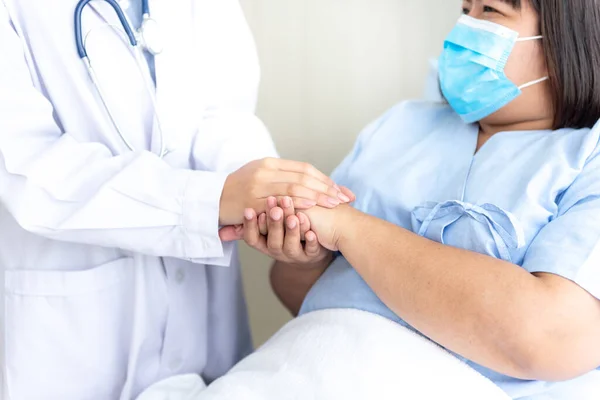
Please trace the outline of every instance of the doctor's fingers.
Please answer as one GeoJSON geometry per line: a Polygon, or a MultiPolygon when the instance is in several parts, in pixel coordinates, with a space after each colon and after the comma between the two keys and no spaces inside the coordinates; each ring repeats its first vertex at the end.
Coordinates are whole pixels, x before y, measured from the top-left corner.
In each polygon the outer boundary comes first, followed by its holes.
{"type": "Polygon", "coordinates": [[[306,241],[304,251],[307,257],[311,258],[315,258],[319,256],[322,250],[320,243],[319,244],[316,234],[312,231],[306,232],[306,241]]]}
{"type": "Polygon", "coordinates": [[[309,218],[304,214],[304,213],[300,212],[296,214],[298,218],[300,223],[300,230],[301,238],[302,240],[306,240],[306,233],[310,230],[311,226],[309,218]]]}
{"type": "MultiPolygon", "coordinates": [[[[288,219],[291,216],[295,214],[295,210],[292,199],[288,197],[284,197],[278,200],[279,205],[284,211],[284,218],[288,219]]],[[[305,240],[305,234],[310,228],[310,222],[307,216],[302,213],[298,213],[297,217],[300,228],[299,232],[300,234],[300,240],[305,240]]],[[[287,231],[286,236],[287,238],[287,231]]]]}
{"type": "Polygon", "coordinates": [[[332,187],[336,186],[332,179],[310,164],[304,162],[281,159],[268,158],[262,161],[265,162],[265,167],[282,171],[294,172],[297,173],[310,176],[324,183],[328,186],[332,187]]]}
{"type": "Polygon", "coordinates": [[[318,205],[327,208],[333,208],[340,204],[341,201],[328,195],[302,185],[294,183],[271,183],[265,187],[269,195],[275,194],[278,198],[280,197],[287,196],[292,198],[294,209],[308,209],[318,205]]]}
{"type": "MultiPolygon", "coordinates": [[[[282,197],[278,199],[271,196],[267,200],[267,209],[266,213],[261,213],[258,217],[258,227],[260,234],[265,236],[269,233],[267,222],[267,214],[274,208],[278,206],[282,209],[286,220],[291,216],[295,214],[295,210],[293,200],[289,197],[282,197]]],[[[297,214],[299,225],[301,240],[304,240],[304,236],[307,231],[310,230],[310,222],[307,216],[301,212],[297,214]]]]}
{"type": "Polygon", "coordinates": [[[265,213],[261,213],[258,218],[258,223],[259,231],[261,235],[265,236],[268,234],[267,221],[267,214],[265,213]]]}
{"type": "Polygon", "coordinates": [[[301,261],[305,258],[303,248],[301,241],[300,232],[300,223],[298,217],[294,215],[290,215],[286,220],[285,229],[285,233],[283,251],[286,257],[293,261],[301,261]]]}
{"type": "Polygon", "coordinates": [[[278,206],[283,210],[284,214],[284,218],[286,219],[290,216],[295,215],[295,210],[292,198],[288,196],[287,196],[277,199],[278,206]]]}
{"type": "MultiPolygon", "coordinates": [[[[308,189],[315,193],[310,197],[305,197],[310,199],[317,200],[315,196],[317,194],[322,194],[330,197],[334,203],[349,202],[350,198],[339,189],[337,187],[331,186],[309,175],[299,173],[282,171],[273,171],[267,176],[268,182],[288,184],[294,185],[308,189]]],[[[280,196],[303,197],[294,193],[284,192],[286,193],[276,193],[276,194],[280,196]]],[[[275,195],[275,193],[269,193],[267,195],[275,195]]]]}
{"type": "Polygon", "coordinates": [[[350,202],[354,202],[356,199],[356,197],[352,191],[348,188],[344,186],[339,186],[341,192],[345,195],[350,199],[350,202]]]}
{"type": "MultiPolygon", "coordinates": [[[[286,221],[286,225],[289,217],[295,215],[295,210],[293,200],[289,197],[281,197],[276,200],[276,204],[284,211],[284,218],[286,221]]],[[[310,228],[310,222],[308,218],[305,214],[299,213],[297,216],[299,227],[300,240],[304,240],[304,235],[310,228]]],[[[259,217],[259,230],[262,235],[268,235],[268,227],[266,223],[266,215],[261,214],[259,217]]],[[[274,201],[272,196],[267,199],[268,208],[267,213],[273,208],[274,201]]],[[[286,229],[286,239],[288,234],[286,229]]]]}
{"type": "Polygon", "coordinates": [[[270,254],[274,257],[281,257],[283,253],[283,248],[285,232],[284,225],[285,221],[282,208],[277,207],[270,210],[267,214],[267,226],[268,230],[267,243],[267,247],[270,254]]]}
{"type": "Polygon", "coordinates": [[[250,246],[263,253],[268,254],[267,243],[265,237],[261,235],[258,229],[258,221],[256,213],[253,209],[246,209],[244,212],[243,237],[244,241],[250,246]]]}
{"type": "MultiPolygon", "coordinates": [[[[281,203],[277,198],[273,196],[269,196],[267,199],[267,205],[266,212],[261,213],[258,217],[258,225],[259,231],[261,235],[266,236],[268,233],[267,218],[267,214],[269,214],[271,210],[279,205],[284,209],[284,218],[288,216],[289,211],[284,208],[281,203]]],[[[291,202],[291,197],[290,200],[291,202]]],[[[287,205],[287,200],[286,203],[287,205]]]]}

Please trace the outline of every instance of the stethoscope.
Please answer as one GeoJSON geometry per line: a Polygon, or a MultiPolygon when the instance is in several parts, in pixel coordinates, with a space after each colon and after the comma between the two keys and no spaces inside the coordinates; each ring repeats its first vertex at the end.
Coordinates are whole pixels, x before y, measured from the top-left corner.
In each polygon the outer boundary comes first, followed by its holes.
{"type": "MultiPolygon", "coordinates": [[[[142,49],[147,51],[153,55],[159,55],[163,50],[158,23],[150,17],[149,0],[142,0],[142,9],[143,21],[141,27],[137,32],[133,29],[121,7],[119,5],[116,0],[102,0],[111,5],[118,17],[128,41],[132,48],[140,72],[144,78],[146,88],[151,99],[154,110],[154,114],[160,138],[160,153],[157,155],[162,158],[168,151],[166,145],[157,109],[157,104],[153,87],[148,77],[143,68],[143,58],[142,49]]],[[[86,46],[86,38],[83,37],[82,20],[82,12],[91,0],[80,0],[76,6],[74,18],[75,36],[76,45],[79,56],[84,63],[86,67],[90,77],[115,130],[129,150],[135,151],[135,149],[123,134],[108,106],[104,95],[87,53],[86,46]]]]}

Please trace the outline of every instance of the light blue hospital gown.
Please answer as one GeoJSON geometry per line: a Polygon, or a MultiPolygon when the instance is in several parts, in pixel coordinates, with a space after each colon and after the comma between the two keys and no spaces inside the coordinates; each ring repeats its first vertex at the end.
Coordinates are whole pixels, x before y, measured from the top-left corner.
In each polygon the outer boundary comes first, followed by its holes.
{"type": "MultiPolygon", "coordinates": [[[[357,196],[355,207],[367,213],[389,221],[435,241],[485,254],[517,264],[530,272],[546,272],[560,275],[577,283],[600,299],[600,128],[575,130],[502,132],[494,136],[475,154],[478,132],[478,125],[466,125],[447,105],[424,102],[407,102],[397,106],[367,128],[360,136],[354,149],[333,174],[335,181],[352,189],[357,196]]],[[[338,257],[309,293],[300,313],[333,308],[353,308],[373,312],[413,329],[383,304],[343,257],[338,257]]],[[[515,399],[540,400],[600,400],[600,369],[572,381],[561,383],[516,380],[465,360],[474,368],[493,381],[515,399]]]]}

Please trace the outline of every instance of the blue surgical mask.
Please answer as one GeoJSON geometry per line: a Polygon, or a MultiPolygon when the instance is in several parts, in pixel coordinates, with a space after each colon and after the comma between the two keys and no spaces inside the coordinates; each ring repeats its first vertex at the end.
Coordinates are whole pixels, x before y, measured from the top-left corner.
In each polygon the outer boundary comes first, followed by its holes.
{"type": "Polygon", "coordinates": [[[507,78],[504,71],[508,59],[514,47],[517,42],[542,39],[542,36],[519,38],[519,33],[501,25],[463,15],[445,41],[443,52],[439,60],[439,76],[441,88],[445,98],[453,109],[457,112],[466,123],[471,123],[479,121],[494,113],[518,97],[523,89],[549,79],[546,77],[518,86],[507,78]]]}

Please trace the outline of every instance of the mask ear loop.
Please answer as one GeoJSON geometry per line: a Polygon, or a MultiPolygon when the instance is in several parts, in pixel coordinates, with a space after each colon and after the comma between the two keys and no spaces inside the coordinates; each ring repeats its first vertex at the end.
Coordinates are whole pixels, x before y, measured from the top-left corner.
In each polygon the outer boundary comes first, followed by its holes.
{"type": "MultiPolygon", "coordinates": [[[[522,85],[518,87],[520,91],[521,90],[537,84],[545,81],[549,79],[549,77],[544,77],[539,79],[538,79],[522,85]]],[[[534,40],[538,40],[543,39],[543,36],[539,35],[541,36],[536,36],[520,38],[517,39],[517,42],[521,42],[534,40]]]]}
{"type": "Polygon", "coordinates": [[[533,36],[531,37],[517,38],[516,42],[521,42],[534,40],[538,40],[543,39],[543,36],[533,36]]]}
{"type": "Polygon", "coordinates": [[[519,90],[521,90],[537,84],[550,79],[548,78],[550,77],[544,77],[530,82],[523,85],[519,86],[519,90]]]}

